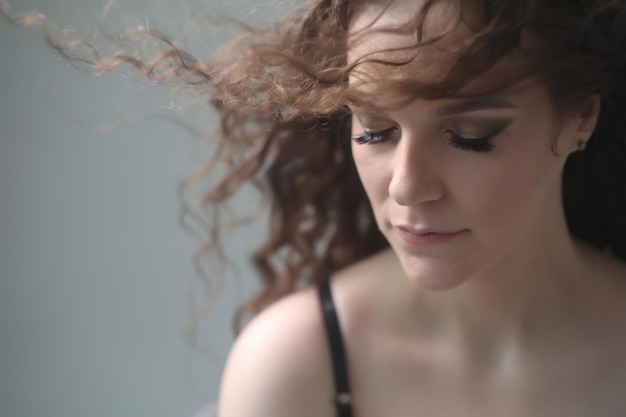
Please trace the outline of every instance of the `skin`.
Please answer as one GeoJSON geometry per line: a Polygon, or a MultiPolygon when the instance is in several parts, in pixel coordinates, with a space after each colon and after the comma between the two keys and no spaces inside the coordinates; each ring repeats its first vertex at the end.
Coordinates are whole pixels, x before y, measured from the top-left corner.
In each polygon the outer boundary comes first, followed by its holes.
{"type": "MultiPolygon", "coordinates": [[[[626,268],[624,264],[573,239],[568,233],[561,203],[561,177],[566,158],[593,133],[600,106],[598,97],[590,97],[572,105],[561,119],[557,114],[544,86],[530,79],[489,98],[489,106],[460,110],[461,99],[417,100],[394,110],[353,108],[353,137],[362,137],[365,131],[387,131],[386,139],[373,144],[352,143],[354,159],[380,228],[392,247],[333,276],[332,287],[347,348],[355,411],[357,417],[520,416],[617,416],[626,408],[621,391],[626,384],[626,338],[622,329],[626,326],[626,268]],[[407,242],[399,228],[402,224],[460,233],[445,241],[426,245],[407,242]],[[493,134],[490,153],[461,148],[450,143],[450,131],[470,139],[493,134]]],[[[220,417],[335,416],[331,402],[333,384],[325,333],[314,290],[305,290],[281,300],[258,316],[238,339],[229,358],[222,385],[220,417]]],[[[434,36],[453,29],[449,36],[422,51],[413,63],[396,72],[379,74],[377,67],[364,65],[351,82],[368,94],[383,94],[363,81],[381,75],[388,77],[420,77],[426,81],[436,79],[448,63],[446,53],[471,32],[468,25],[451,25],[450,10],[444,6],[434,11],[426,33],[434,36]]],[[[349,60],[372,53],[388,59],[403,58],[378,52],[412,42],[398,35],[375,33],[363,36],[351,46],[349,60]]],[[[420,2],[395,2],[374,25],[402,22],[420,2]]],[[[350,24],[353,32],[368,26],[383,12],[382,6],[363,7],[350,24]]],[[[496,78],[516,62],[512,60],[499,63],[477,83],[496,78]]]]}

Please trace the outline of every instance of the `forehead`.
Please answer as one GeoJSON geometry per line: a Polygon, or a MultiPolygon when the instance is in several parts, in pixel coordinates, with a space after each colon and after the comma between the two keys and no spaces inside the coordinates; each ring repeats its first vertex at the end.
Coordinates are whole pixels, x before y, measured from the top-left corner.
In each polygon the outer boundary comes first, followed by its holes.
{"type": "MultiPolygon", "coordinates": [[[[442,0],[431,2],[424,0],[393,0],[367,3],[354,12],[349,24],[348,63],[357,65],[350,75],[350,84],[357,91],[367,94],[382,94],[390,90],[380,85],[390,81],[407,82],[417,82],[425,85],[443,82],[457,63],[460,53],[474,35],[481,29],[484,22],[475,2],[467,1],[442,0]]],[[[467,89],[468,94],[472,89],[479,91],[486,84],[496,82],[500,76],[519,64],[519,59],[507,57],[469,84],[473,87],[467,89]]]]}
{"type": "Polygon", "coordinates": [[[386,29],[399,26],[413,21],[416,15],[423,13],[429,17],[424,21],[426,30],[432,36],[454,29],[459,18],[464,21],[473,25],[477,25],[481,23],[477,12],[478,8],[473,6],[471,1],[439,0],[369,0],[365,0],[353,11],[349,24],[349,30],[353,33],[362,30],[375,29],[386,29]]]}
{"type": "MultiPolygon", "coordinates": [[[[461,47],[464,40],[474,34],[465,21],[464,10],[460,10],[449,0],[436,1],[426,10],[426,0],[392,0],[387,2],[366,3],[354,13],[349,25],[348,62],[352,63],[361,59],[372,61],[380,60],[392,62],[402,62],[413,58],[414,63],[410,67],[410,71],[423,74],[443,64],[449,63],[454,51],[461,47]],[[420,13],[424,15],[423,25],[420,29],[420,13]],[[415,48],[419,43],[428,44],[415,48]]],[[[375,70],[376,65],[365,64],[369,70],[375,70]]]]}

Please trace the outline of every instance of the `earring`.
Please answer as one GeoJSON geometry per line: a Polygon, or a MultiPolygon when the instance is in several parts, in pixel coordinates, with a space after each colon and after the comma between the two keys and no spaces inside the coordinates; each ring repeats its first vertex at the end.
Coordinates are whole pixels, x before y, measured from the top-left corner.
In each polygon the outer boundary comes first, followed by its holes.
{"type": "Polygon", "coordinates": [[[582,140],[580,140],[579,142],[578,140],[577,147],[578,151],[584,151],[587,147],[587,142],[582,140]]]}

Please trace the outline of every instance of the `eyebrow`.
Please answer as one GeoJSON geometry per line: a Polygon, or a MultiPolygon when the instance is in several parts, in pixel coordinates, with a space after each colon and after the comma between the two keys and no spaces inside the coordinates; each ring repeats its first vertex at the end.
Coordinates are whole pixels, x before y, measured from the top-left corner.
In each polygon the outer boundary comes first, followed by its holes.
{"type": "Polygon", "coordinates": [[[507,102],[490,98],[485,99],[480,99],[464,100],[460,102],[457,102],[442,106],[435,111],[435,117],[441,118],[484,109],[517,109],[517,107],[507,102]]]}

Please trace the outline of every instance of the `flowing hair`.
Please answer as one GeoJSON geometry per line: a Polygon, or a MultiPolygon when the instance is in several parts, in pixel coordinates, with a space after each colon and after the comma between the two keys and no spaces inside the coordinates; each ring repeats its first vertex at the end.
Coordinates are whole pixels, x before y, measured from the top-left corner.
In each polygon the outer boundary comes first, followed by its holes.
{"type": "Polygon", "coordinates": [[[13,16],[5,6],[3,15],[20,26],[42,26],[47,42],[65,57],[85,63],[97,74],[107,73],[121,65],[129,64],[156,83],[179,83],[206,92],[207,100],[222,118],[215,136],[216,152],[207,166],[181,181],[180,192],[203,179],[219,161],[228,167],[227,173],[205,190],[201,198],[193,203],[182,200],[181,219],[205,219],[197,223],[208,232],[208,239],[199,247],[196,259],[198,266],[207,255],[220,250],[221,214],[240,187],[251,183],[269,199],[269,234],[251,257],[262,282],[260,291],[238,308],[234,324],[237,332],[249,314],[254,314],[277,299],[298,289],[326,280],[336,272],[388,246],[378,227],[354,165],[350,146],[351,116],[347,104],[398,107],[418,97],[434,98],[492,94],[532,75],[546,86],[558,111],[579,100],[598,93],[602,103],[598,124],[585,152],[576,152],[567,159],[563,177],[563,206],[571,235],[599,249],[609,249],[616,257],[626,261],[626,76],[626,0],[474,0],[472,4],[480,9],[483,21],[458,48],[448,51],[453,61],[438,79],[427,82],[402,78],[398,69],[413,62],[420,48],[437,42],[447,35],[427,37],[423,28],[439,3],[448,2],[457,9],[458,24],[466,22],[462,0],[426,0],[413,17],[401,24],[349,32],[349,22],[356,11],[370,3],[383,4],[383,10],[396,0],[313,0],[268,29],[245,27],[245,33],[224,47],[219,55],[209,60],[198,59],[174,44],[168,37],[150,29],[134,28],[126,35],[152,36],[165,46],[162,52],[146,60],[122,53],[101,57],[86,43],[89,54],[73,54],[74,44],[54,34],[44,15],[13,16]],[[381,59],[376,53],[347,60],[348,45],[371,31],[410,35],[415,42],[395,51],[400,58],[381,59]],[[518,66],[475,90],[465,87],[504,57],[520,57],[518,66]],[[379,67],[379,71],[361,71],[364,65],[379,67]],[[370,91],[385,91],[384,97],[375,97],[370,91]],[[522,44],[522,36],[530,35],[531,43],[522,44]],[[374,89],[364,93],[364,83],[374,89]]]}

